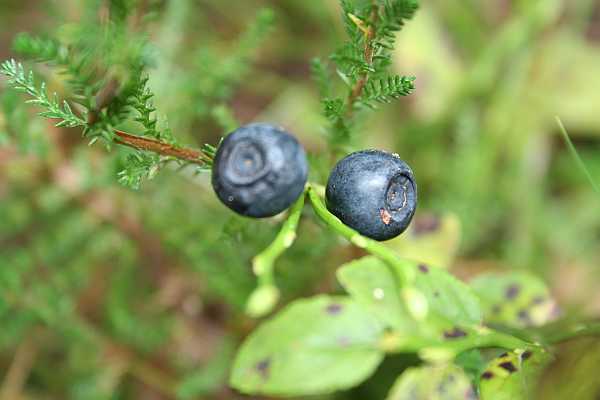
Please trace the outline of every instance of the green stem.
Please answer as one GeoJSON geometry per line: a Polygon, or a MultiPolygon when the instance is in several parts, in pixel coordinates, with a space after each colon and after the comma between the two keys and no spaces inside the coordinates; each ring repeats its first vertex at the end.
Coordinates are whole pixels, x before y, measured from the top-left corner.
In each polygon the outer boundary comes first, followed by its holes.
{"type": "Polygon", "coordinates": [[[564,125],[559,117],[557,115],[556,121],[570,152],[581,170],[585,175],[596,193],[600,194],[600,188],[592,176],[589,170],[580,156],[571,140],[567,131],[564,125]]]}
{"type": "Polygon", "coordinates": [[[316,188],[309,184],[307,191],[308,197],[315,212],[319,218],[333,230],[348,240],[354,245],[365,250],[383,261],[388,265],[394,268],[394,273],[398,273],[402,284],[407,284],[413,281],[415,277],[415,273],[414,269],[408,267],[393,251],[377,241],[367,238],[361,235],[353,229],[347,226],[334,215],[330,213],[317,193],[316,188]]]}
{"type": "Polygon", "coordinates": [[[419,352],[424,359],[434,360],[437,359],[450,359],[465,351],[473,349],[493,348],[512,349],[520,348],[522,349],[529,348],[536,345],[527,342],[510,335],[488,329],[483,331],[477,332],[473,331],[469,335],[462,338],[448,339],[442,341],[418,337],[404,337],[401,333],[395,332],[391,332],[384,337],[380,344],[380,348],[387,353],[396,353],[419,352]]]}
{"type": "Polygon", "coordinates": [[[258,286],[250,296],[246,306],[246,313],[253,318],[261,317],[271,312],[279,300],[279,291],[274,282],[274,268],[276,260],[292,245],[296,238],[296,232],[305,201],[305,194],[302,194],[290,209],[289,214],[280,231],[273,242],[259,254],[255,256],[252,262],[253,270],[258,278],[258,286]]]}
{"type": "Polygon", "coordinates": [[[296,238],[296,232],[301,214],[304,206],[305,196],[301,195],[291,208],[288,217],[274,241],[266,248],[262,252],[255,256],[252,262],[254,272],[257,276],[261,285],[273,284],[273,274],[275,261],[292,245],[296,238]]]}
{"type": "Polygon", "coordinates": [[[600,336],[600,322],[595,321],[593,322],[584,322],[578,323],[565,327],[551,334],[547,334],[544,338],[545,341],[551,344],[555,344],[576,338],[580,337],[593,336],[600,336]]]}
{"type": "Polygon", "coordinates": [[[458,353],[473,349],[492,348],[514,349],[519,348],[526,348],[534,346],[534,344],[522,340],[513,336],[501,332],[493,331],[470,335],[461,339],[455,340],[455,342],[448,340],[441,344],[444,348],[453,349],[458,355],[458,353]]]}

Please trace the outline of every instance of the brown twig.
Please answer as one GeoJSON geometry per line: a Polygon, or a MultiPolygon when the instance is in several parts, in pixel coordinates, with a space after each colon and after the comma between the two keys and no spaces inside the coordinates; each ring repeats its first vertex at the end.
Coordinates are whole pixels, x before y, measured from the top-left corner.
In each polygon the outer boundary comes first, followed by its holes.
{"type": "Polygon", "coordinates": [[[98,93],[95,98],[95,103],[94,108],[89,110],[88,115],[87,121],[89,125],[93,125],[98,119],[98,113],[103,109],[107,107],[114,99],[118,94],[120,88],[120,84],[119,80],[115,78],[111,78],[108,82],[98,93]]]}
{"type": "Polygon", "coordinates": [[[0,400],[13,400],[21,398],[21,393],[24,385],[28,377],[35,360],[37,353],[37,346],[35,334],[40,332],[36,330],[22,341],[17,348],[13,361],[6,374],[4,380],[0,393],[0,400]]]}
{"type": "MultiPolygon", "coordinates": [[[[375,25],[376,26],[378,15],[378,7],[375,1],[373,1],[372,11],[369,17],[369,23],[366,28],[365,37],[364,57],[366,62],[371,66],[373,62],[374,50],[373,43],[376,33],[375,25]]],[[[365,71],[361,76],[352,89],[348,98],[346,114],[346,118],[351,118],[354,112],[354,105],[360,97],[369,78],[369,72],[365,71]]]]}
{"type": "MultiPolygon", "coordinates": [[[[179,147],[154,139],[134,135],[118,130],[114,130],[117,137],[114,141],[118,144],[126,146],[140,150],[153,152],[161,155],[173,157],[203,166],[211,164],[213,158],[201,151],[192,149],[179,147]]],[[[93,125],[98,119],[98,112],[102,109],[108,106],[117,95],[120,85],[119,81],[115,79],[111,79],[108,83],[99,93],[96,97],[96,107],[88,112],[88,124],[93,125]]]]}
{"type": "MultiPolygon", "coordinates": [[[[140,150],[153,152],[165,156],[173,157],[203,166],[212,164],[212,158],[208,155],[201,151],[192,149],[179,147],[154,139],[133,135],[123,131],[115,130],[115,134],[117,137],[114,141],[118,144],[126,146],[140,150]]],[[[98,119],[98,112],[109,105],[119,93],[120,83],[116,78],[111,78],[103,89],[96,96],[95,107],[88,112],[88,124],[93,125],[98,119]]]]}
{"type": "Polygon", "coordinates": [[[193,149],[178,147],[171,144],[148,138],[132,135],[119,130],[115,130],[116,137],[115,142],[118,144],[126,146],[140,150],[153,152],[165,156],[173,157],[193,163],[201,165],[209,165],[212,161],[211,157],[201,151],[193,149]]]}

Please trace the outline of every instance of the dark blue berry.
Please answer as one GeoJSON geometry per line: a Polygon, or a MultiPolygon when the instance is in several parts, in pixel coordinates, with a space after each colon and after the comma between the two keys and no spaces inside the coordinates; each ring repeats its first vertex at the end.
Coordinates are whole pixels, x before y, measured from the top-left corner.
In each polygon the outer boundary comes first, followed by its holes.
{"type": "Polygon", "coordinates": [[[379,241],[387,240],[396,237],[406,230],[415,212],[417,203],[417,188],[413,173],[409,166],[396,155],[376,150],[367,150],[352,153],[337,163],[330,175],[326,190],[326,200],[327,208],[343,222],[363,235],[379,241]]]}
{"type": "Polygon", "coordinates": [[[308,169],[305,151],[294,137],[281,129],[268,124],[257,123],[240,127],[225,138],[220,145],[215,156],[212,171],[212,186],[219,199],[229,208],[242,215],[257,218],[274,216],[288,208],[303,192],[307,177],[308,169]]]}

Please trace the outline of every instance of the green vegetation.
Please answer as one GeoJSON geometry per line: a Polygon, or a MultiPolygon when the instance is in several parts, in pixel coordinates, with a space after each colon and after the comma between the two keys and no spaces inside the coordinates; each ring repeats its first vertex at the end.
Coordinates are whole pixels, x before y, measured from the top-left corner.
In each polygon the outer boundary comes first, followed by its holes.
{"type": "Polygon", "coordinates": [[[597,67],[600,62],[599,11],[592,1],[455,2],[404,0],[249,1],[228,3],[220,1],[91,0],[67,2],[9,0],[0,6],[0,23],[6,33],[0,41],[0,157],[0,399],[127,399],[132,398],[219,399],[291,397],[325,400],[366,399],[596,399],[600,391],[596,368],[600,359],[599,232],[600,122],[597,67]],[[238,217],[217,201],[210,185],[210,168],[221,138],[240,125],[255,121],[271,121],[295,133],[310,155],[311,173],[304,195],[283,215],[261,221],[238,217]],[[330,213],[323,202],[324,185],[333,163],[351,151],[371,147],[396,152],[413,167],[419,189],[419,206],[413,223],[403,236],[383,244],[361,236],[330,213]]]}

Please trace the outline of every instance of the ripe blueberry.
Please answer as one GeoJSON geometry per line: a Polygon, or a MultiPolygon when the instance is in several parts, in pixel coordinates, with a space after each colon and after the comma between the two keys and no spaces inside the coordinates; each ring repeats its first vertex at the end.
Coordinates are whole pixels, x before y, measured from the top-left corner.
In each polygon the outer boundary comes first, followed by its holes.
{"type": "Polygon", "coordinates": [[[408,226],[415,212],[417,203],[417,189],[413,173],[409,166],[396,155],[376,150],[366,150],[353,153],[338,162],[330,174],[326,190],[326,200],[327,208],[343,222],[363,235],[379,241],[388,240],[401,234],[408,226]]]}
{"type": "Polygon", "coordinates": [[[268,124],[257,123],[240,127],[225,138],[220,145],[214,158],[212,173],[212,186],[219,199],[229,208],[242,215],[256,218],[269,217],[284,211],[302,194],[307,178],[308,169],[305,151],[294,137],[281,129],[268,124]]]}

